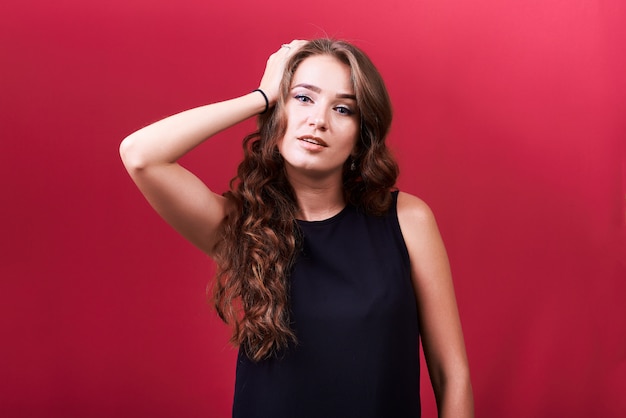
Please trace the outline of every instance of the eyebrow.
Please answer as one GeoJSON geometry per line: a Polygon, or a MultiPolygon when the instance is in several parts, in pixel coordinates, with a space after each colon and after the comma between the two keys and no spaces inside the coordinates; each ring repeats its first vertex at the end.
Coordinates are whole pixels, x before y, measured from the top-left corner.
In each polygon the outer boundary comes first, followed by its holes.
{"type": "MultiPolygon", "coordinates": [[[[291,88],[292,90],[296,88],[300,87],[313,91],[317,93],[321,93],[322,89],[316,86],[304,83],[301,83],[296,85],[291,88]]],[[[335,96],[338,98],[350,99],[356,101],[356,95],[352,94],[339,93],[335,96]]]]}

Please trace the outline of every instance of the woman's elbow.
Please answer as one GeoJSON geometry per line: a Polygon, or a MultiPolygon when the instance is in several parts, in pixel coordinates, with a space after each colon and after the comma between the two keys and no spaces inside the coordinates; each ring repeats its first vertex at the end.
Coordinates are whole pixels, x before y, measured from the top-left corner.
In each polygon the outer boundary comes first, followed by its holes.
{"type": "Polygon", "coordinates": [[[136,143],[136,138],[131,134],[122,141],[119,147],[119,151],[122,162],[129,173],[140,171],[145,168],[146,164],[145,158],[136,143]]]}

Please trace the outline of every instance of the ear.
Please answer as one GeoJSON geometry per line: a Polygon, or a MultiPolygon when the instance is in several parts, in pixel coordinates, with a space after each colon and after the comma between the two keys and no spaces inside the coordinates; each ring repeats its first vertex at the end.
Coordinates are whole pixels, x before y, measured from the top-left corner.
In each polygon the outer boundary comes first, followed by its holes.
{"type": "Polygon", "coordinates": [[[361,140],[359,136],[352,149],[350,154],[350,158],[355,159],[359,156],[361,148],[360,143],[361,140]]]}
{"type": "Polygon", "coordinates": [[[349,157],[356,160],[357,159],[364,154],[364,147],[362,143],[361,144],[360,139],[355,144],[352,149],[349,157]]]}

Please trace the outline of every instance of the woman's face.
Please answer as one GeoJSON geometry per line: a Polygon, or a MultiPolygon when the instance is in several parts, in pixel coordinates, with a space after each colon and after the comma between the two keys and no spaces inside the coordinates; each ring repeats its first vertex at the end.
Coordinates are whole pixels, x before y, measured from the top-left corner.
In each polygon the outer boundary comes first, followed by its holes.
{"type": "Polygon", "coordinates": [[[341,178],[343,165],[355,149],[359,132],[359,118],[355,94],[351,81],[350,67],[330,55],[316,55],[304,59],[297,68],[292,79],[289,93],[285,105],[285,111],[287,119],[287,127],[285,135],[278,143],[279,150],[285,161],[288,176],[304,175],[322,178],[341,178]]]}

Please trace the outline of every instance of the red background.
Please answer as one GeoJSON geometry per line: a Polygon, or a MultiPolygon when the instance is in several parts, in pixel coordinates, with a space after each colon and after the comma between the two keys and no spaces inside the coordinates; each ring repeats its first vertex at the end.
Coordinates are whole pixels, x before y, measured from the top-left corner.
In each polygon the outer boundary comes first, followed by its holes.
{"type": "MultiPolygon", "coordinates": [[[[386,79],[396,110],[390,142],[403,167],[399,187],[423,198],[433,207],[449,250],[465,332],[478,417],[626,417],[626,161],[625,4],[622,0],[544,1],[483,0],[467,1],[407,0],[298,3],[284,0],[238,2],[117,0],[96,3],[74,0],[17,2],[10,0],[0,6],[0,184],[1,188],[0,301],[0,415],[14,417],[222,417],[230,414],[235,351],[227,345],[227,332],[206,303],[205,288],[212,275],[213,264],[165,225],[148,207],[127,176],[118,158],[117,145],[128,133],[167,114],[250,91],[257,86],[267,56],[285,41],[327,35],[353,40],[370,54],[386,79]]],[[[251,121],[216,137],[184,161],[216,191],[223,191],[240,157],[240,138],[254,126],[251,121]]],[[[424,416],[434,416],[432,393],[423,375],[424,416]]]]}

